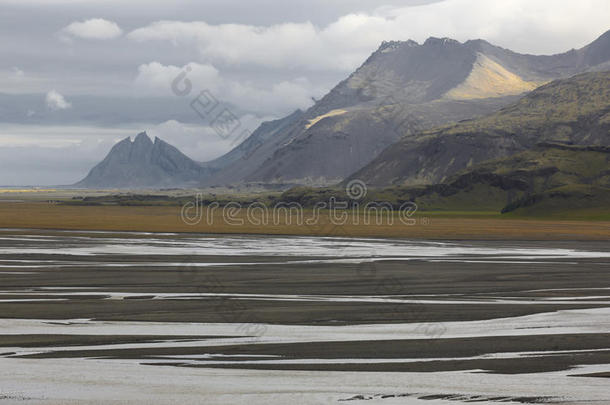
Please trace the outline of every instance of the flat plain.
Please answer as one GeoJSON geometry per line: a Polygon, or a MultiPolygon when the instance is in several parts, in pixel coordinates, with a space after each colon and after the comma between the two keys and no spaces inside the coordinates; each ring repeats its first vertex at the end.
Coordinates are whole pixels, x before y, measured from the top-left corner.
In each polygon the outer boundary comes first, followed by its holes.
{"type": "Polygon", "coordinates": [[[502,240],[590,240],[610,241],[610,221],[552,218],[517,218],[489,212],[417,212],[413,215],[414,225],[404,225],[396,217],[391,225],[386,219],[380,224],[372,222],[365,225],[363,219],[356,221],[353,213],[348,211],[349,218],[344,225],[335,225],[323,210],[314,224],[308,225],[305,220],[314,216],[311,210],[305,210],[303,224],[299,224],[299,220],[294,212],[278,217],[277,223],[270,220],[263,226],[248,220],[245,208],[234,213],[235,219],[243,222],[237,225],[227,221],[221,209],[214,210],[209,220],[206,206],[200,213],[202,220],[192,225],[185,223],[181,218],[181,206],[96,206],[66,205],[27,200],[20,202],[0,202],[0,226],[7,228],[161,232],[236,234],[299,235],[372,237],[396,237],[421,239],[502,240]]]}
{"type": "Polygon", "coordinates": [[[166,403],[178,399],[183,403],[352,403],[450,404],[464,402],[598,404],[610,402],[610,391],[605,377],[610,370],[610,249],[605,241],[427,241],[396,238],[281,236],[4,229],[0,233],[0,357],[1,403],[87,403],[87,398],[124,403],[166,403]]]}

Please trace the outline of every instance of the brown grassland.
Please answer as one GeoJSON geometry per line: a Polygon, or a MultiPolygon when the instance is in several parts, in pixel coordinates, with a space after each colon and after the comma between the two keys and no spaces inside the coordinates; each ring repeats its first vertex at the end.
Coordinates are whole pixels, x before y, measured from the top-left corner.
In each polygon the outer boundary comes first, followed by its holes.
{"type": "MultiPolygon", "coordinates": [[[[610,240],[610,221],[595,221],[548,219],[518,219],[491,213],[460,213],[446,214],[430,212],[417,212],[413,217],[415,225],[405,225],[396,219],[391,226],[386,220],[381,224],[364,224],[361,217],[357,222],[352,212],[345,225],[338,226],[331,223],[329,215],[321,212],[318,222],[314,225],[298,224],[295,213],[288,217],[280,216],[278,221],[263,225],[257,225],[246,219],[245,208],[238,212],[234,217],[244,219],[243,225],[232,225],[223,220],[221,208],[216,210],[212,214],[213,221],[206,221],[206,208],[203,213],[203,220],[195,225],[188,225],[180,219],[181,206],[87,206],[57,205],[40,202],[1,202],[0,207],[0,228],[119,231],[172,232],[239,234],[299,235],[377,237],[397,237],[423,239],[532,240],[610,240]]],[[[311,217],[311,211],[305,211],[305,218],[311,217]]]]}

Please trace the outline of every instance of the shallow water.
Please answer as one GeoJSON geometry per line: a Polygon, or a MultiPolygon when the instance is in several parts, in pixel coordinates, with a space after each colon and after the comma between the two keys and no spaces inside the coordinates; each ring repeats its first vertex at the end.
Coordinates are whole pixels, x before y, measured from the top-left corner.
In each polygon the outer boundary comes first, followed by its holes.
{"type": "Polygon", "coordinates": [[[0,331],[0,403],[95,403],[112,400],[134,403],[246,403],[251,404],[320,403],[447,404],[477,400],[492,403],[595,401],[587,403],[610,403],[610,389],[606,379],[570,375],[610,371],[610,304],[610,250],[607,244],[591,242],[429,242],[394,239],[185,235],[171,234],[33,231],[29,232],[3,230],[0,238],[0,331]],[[404,355],[405,342],[421,345],[423,351],[404,355]],[[426,372],[389,371],[392,366],[425,368],[426,372]],[[324,350],[332,342],[342,354],[324,350]],[[529,340],[546,341],[550,344],[530,346],[529,340]],[[508,375],[500,371],[518,361],[508,375]],[[209,276],[221,280],[210,287],[209,276]],[[488,341],[496,338],[499,350],[488,341]],[[457,367],[457,371],[441,371],[447,367],[457,367]],[[197,321],[202,316],[215,322],[197,321]],[[146,339],[132,343],[133,336],[146,339]],[[115,342],[95,338],[111,337],[115,342]]]}

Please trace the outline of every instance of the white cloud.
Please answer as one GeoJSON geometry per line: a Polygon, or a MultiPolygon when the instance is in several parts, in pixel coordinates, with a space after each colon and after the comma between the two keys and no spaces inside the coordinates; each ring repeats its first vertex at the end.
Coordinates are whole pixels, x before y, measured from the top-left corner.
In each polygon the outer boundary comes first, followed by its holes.
{"type": "Polygon", "coordinates": [[[195,160],[203,162],[212,160],[228,152],[245,139],[240,137],[242,128],[252,132],[264,121],[275,119],[275,117],[257,117],[251,114],[247,114],[239,117],[240,125],[240,130],[231,136],[227,137],[221,137],[212,127],[205,125],[197,125],[185,124],[174,120],[170,120],[146,130],[147,134],[152,137],[158,137],[176,147],[182,152],[191,158],[195,160]]]}
{"type": "Polygon", "coordinates": [[[354,62],[350,60],[346,61],[345,52],[338,53],[336,57],[325,60],[331,50],[331,43],[321,41],[319,30],[312,23],[287,23],[265,27],[237,24],[212,25],[202,22],[158,21],[148,26],[135,30],[128,34],[129,38],[138,42],[154,40],[167,40],[178,46],[191,45],[198,49],[202,61],[207,62],[227,64],[252,64],[278,68],[295,68],[303,66],[323,70],[329,68],[344,70],[354,62]]]}
{"type": "Polygon", "coordinates": [[[61,30],[62,38],[67,39],[71,37],[76,37],[86,39],[104,40],[117,38],[122,35],[122,29],[114,22],[99,18],[92,18],[94,19],[89,19],[82,22],[73,22],[61,30]]]}
{"type": "Polygon", "coordinates": [[[291,80],[283,81],[264,87],[223,77],[213,65],[190,63],[182,67],[171,65],[164,65],[158,62],[152,62],[140,66],[134,84],[136,92],[141,95],[180,96],[196,97],[204,90],[209,90],[220,103],[228,103],[236,105],[242,109],[261,114],[267,113],[271,111],[277,114],[288,113],[298,108],[306,108],[311,105],[313,96],[319,97],[326,89],[321,89],[313,85],[305,78],[301,77],[291,80]]]}
{"type": "Polygon", "coordinates": [[[183,153],[195,160],[200,161],[208,161],[220,156],[230,150],[232,146],[230,139],[224,139],[217,135],[215,131],[210,127],[205,125],[189,125],[173,120],[171,120],[147,129],[147,134],[152,137],[158,137],[176,147],[183,153]]]}
{"type": "Polygon", "coordinates": [[[281,82],[274,84],[269,88],[261,88],[235,81],[226,82],[220,94],[222,98],[247,110],[260,113],[271,112],[282,114],[290,113],[297,109],[305,109],[311,106],[313,103],[312,97],[319,97],[329,89],[321,89],[315,86],[307,79],[300,77],[295,79],[281,82]]]}
{"type": "Polygon", "coordinates": [[[513,0],[509,2],[496,2],[476,0],[446,0],[438,3],[407,7],[382,7],[370,14],[349,14],[324,27],[317,27],[310,23],[286,23],[268,26],[233,24],[212,25],[204,22],[158,21],[129,33],[128,38],[137,41],[169,41],[177,46],[192,47],[199,51],[201,61],[218,65],[252,64],[271,68],[352,71],[384,40],[400,40],[413,39],[421,42],[430,36],[451,37],[463,41],[476,38],[482,38],[519,52],[540,53],[562,52],[574,47],[580,47],[609,28],[607,17],[610,13],[610,3],[606,0],[513,0]]]}
{"type": "Polygon", "coordinates": [[[55,90],[50,90],[46,95],[45,101],[48,108],[52,110],[64,110],[72,107],[71,103],[66,100],[63,95],[55,90]]]}
{"type": "Polygon", "coordinates": [[[572,48],[581,47],[610,28],[607,17],[610,13],[610,2],[603,0],[584,0],[577,2],[569,0],[515,0],[500,2],[473,0],[447,0],[442,2],[422,6],[379,10],[378,15],[390,22],[395,38],[403,39],[406,34],[419,41],[423,41],[427,36],[451,37],[461,41],[480,38],[515,51],[524,53],[545,54],[564,52],[572,48]]]}
{"type": "Polygon", "coordinates": [[[195,90],[200,91],[206,89],[214,91],[218,89],[221,79],[218,71],[214,66],[206,64],[190,63],[182,67],[171,65],[163,65],[158,62],[152,62],[138,66],[138,72],[135,82],[136,90],[142,94],[161,95],[176,95],[181,92],[191,92],[195,90]]]}

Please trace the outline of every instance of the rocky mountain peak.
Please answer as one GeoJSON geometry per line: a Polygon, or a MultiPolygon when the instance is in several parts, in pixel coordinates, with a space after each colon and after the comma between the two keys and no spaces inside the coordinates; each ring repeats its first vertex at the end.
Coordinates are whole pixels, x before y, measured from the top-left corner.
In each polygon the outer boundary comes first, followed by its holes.
{"type": "Polygon", "coordinates": [[[146,132],[140,132],[135,138],[133,143],[136,145],[146,145],[151,146],[154,144],[153,143],[150,138],[147,134],[146,132]]]}
{"type": "Polygon", "coordinates": [[[462,45],[460,42],[451,38],[446,37],[440,38],[434,37],[430,37],[424,42],[423,47],[430,46],[436,46],[457,45],[462,45]]]}
{"type": "Polygon", "coordinates": [[[418,46],[420,45],[416,42],[412,40],[409,40],[405,41],[383,41],[379,47],[377,51],[378,52],[387,52],[404,47],[411,47],[418,46]]]}
{"type": "Polygon", "coordinates": [[[155,138],[154,143],[145,132],[140,132],[132,142],[130,137],[125,138],[113,147],[103,161],[93,168],[84,180],[74,185],[78,187],[92,187],[96,188],[113,187],[147,187],[196,185],[204,177],[209,174],[207,168],[189,158],[174,147],[159,138],[155,138]]]}

